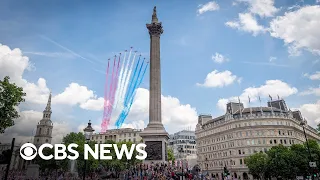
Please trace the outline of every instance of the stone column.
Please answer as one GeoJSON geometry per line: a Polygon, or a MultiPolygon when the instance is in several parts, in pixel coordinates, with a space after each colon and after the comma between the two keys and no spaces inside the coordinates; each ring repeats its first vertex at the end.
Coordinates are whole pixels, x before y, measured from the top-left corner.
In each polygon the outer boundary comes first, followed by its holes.
{"type": "Polygon", "coordinates": [[[150,79],[149,102],[149,122],[147,126],[140,134],[144,142],[147,146],[145,149],[148,155],[146,159],[145,163],[154,162],[163,162],[167,160],[167,154],[168,134],[163,126],[161,116],[161,75],[160,52],[160,37],[163,32],[162,24],[158,20],[156,12],[156,7],[154,7],[152,18],[152,22],[146,25],[149,32],[150,38],[150,79]]]}

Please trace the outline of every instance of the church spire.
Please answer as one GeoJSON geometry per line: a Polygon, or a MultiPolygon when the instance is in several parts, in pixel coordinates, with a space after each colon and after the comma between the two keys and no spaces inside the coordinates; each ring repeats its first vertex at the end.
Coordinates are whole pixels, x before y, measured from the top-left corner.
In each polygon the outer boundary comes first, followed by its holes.
{"type": "Polygon", "coordinates": [[[156,6],[154,6],[152,17],[152,23],[158,23],[158,20],[156,12],[156,6]]]}
{"type": "Polygon", "coordinates": [[[49,96],[48,100],[47,105],[45,109],[45,111],[51,111],[51,96],[52,98],[51,90],[49,96]]]}

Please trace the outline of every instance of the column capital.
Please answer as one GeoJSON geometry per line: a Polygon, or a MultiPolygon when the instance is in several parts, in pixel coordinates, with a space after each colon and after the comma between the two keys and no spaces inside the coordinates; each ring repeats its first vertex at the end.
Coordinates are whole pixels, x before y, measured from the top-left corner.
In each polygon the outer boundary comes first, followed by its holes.
{"type": "Polygon", "coordinates": [[[155,23],[147,24],[146,26],[149,31],[150,36],[160,36],[163,32],[163,28],[161,22],[159,23],[155,23]]]}

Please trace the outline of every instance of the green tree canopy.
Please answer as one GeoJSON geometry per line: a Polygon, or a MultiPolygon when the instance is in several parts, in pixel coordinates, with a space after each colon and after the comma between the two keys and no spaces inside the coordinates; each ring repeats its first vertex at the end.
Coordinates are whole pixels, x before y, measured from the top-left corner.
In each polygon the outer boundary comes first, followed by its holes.
{"type": "Polygon", "coordinates": [[[10,83],[9,80],[10,79],[7,75],[2,82],[2,80],[0,80],[0,127],[0,133],[4,133],[6,128],[10,127],[14,125],[14,119],[18,118],[19,114],[16,108],[20,103],[25,101],[24,96],[26,96],[27,95],[23,92],[23,88],[19,87],[14,83],[10,83]]]}
{"type": "Polygon", "coordinates": [[[168,161],[172,161],[172,164],[175,160],[175,159],[173,151],[171,148],[168,148],[167,152],[168,160],[168,161]]]}
{"type": "Polygon", "coordinates": [[[266,172],[268,167],[267,163],[268,159],[267,155],[265,153],[259,152],[260,153],[256,153],[251,156],[250,156],[245,159],[246,165],[247,165],[249,169],[251,174],[255,176],[260,177],[262,179],[264,179],[265,175],[265,171],[266,172]]]}

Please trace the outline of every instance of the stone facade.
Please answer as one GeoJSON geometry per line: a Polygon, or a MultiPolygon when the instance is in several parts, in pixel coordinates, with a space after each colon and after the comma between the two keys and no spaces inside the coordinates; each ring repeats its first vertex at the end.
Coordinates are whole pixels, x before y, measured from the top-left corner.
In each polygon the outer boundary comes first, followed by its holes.
{"type": "MultiPolygon", "coordinates": [[[[200,115],[196,129],[196,135],[198,163],[203,171],[207,171],[213,176],[220,177],[224,167],[226,167],[234,178],[243,179],[252,178],[248,171],[249,171],[245,164],[244,159],[255,152],[265,152],[273,146],[281,144],[285,146],[306,142],[301,124],[304,120],[299,111],[293,111],[287,110],[284,100],[278,100],[279,102],[268,103],[269,107],[261,107],[243,108],[243,103],[227,103],[227,111],[225,115],[213,119],[210,115],[200,115]],[[278,108],[271,105],[273,104],[279,104],[278,108]]],[[[320,141],[320,138],[315,129],[307,125],[305,128],[308,139],[312,139],[320,141]]]]}
{"type": "Polygon", "coordinates": [[[51,113],[52,115],[51,106],[51,92],[48,99],[47,105],[44,111],[43,112],[43,116],[42,120],[38,123],[36,133],[34,137],[34,145],[39,146],[46,143],[51,143],[52,137],[53,124],[51,120],[51,113]]]}
{"type": "Polygon", "coordinates": [[[196,164],[197,160],[196,144],[195,137],[195,132],[193,131],[188,130],[184,130],[178,132],[171,135],[170,134],[169,143],[169,148],[171,148],[173,152],[174,156],[177,161],[181,161],[188,165],[188,169],[192,169],[196,164]],[[183,148],[183,152],[179,151],[180,148],[183,148]]]}
{"type": "Polygon", "coordinates": [[[123,128],[119,129],[112,129],[105,131],[107,132],[101,133],[93,134],[91,139],[92,141],[96,141],[98,143],[104,143],[108,140],[112,140],[116,142],[123,142],[121,141],[128,142],[139,143],[143,140],[142,139],[140,136],[141,129],[123,128]]]}

